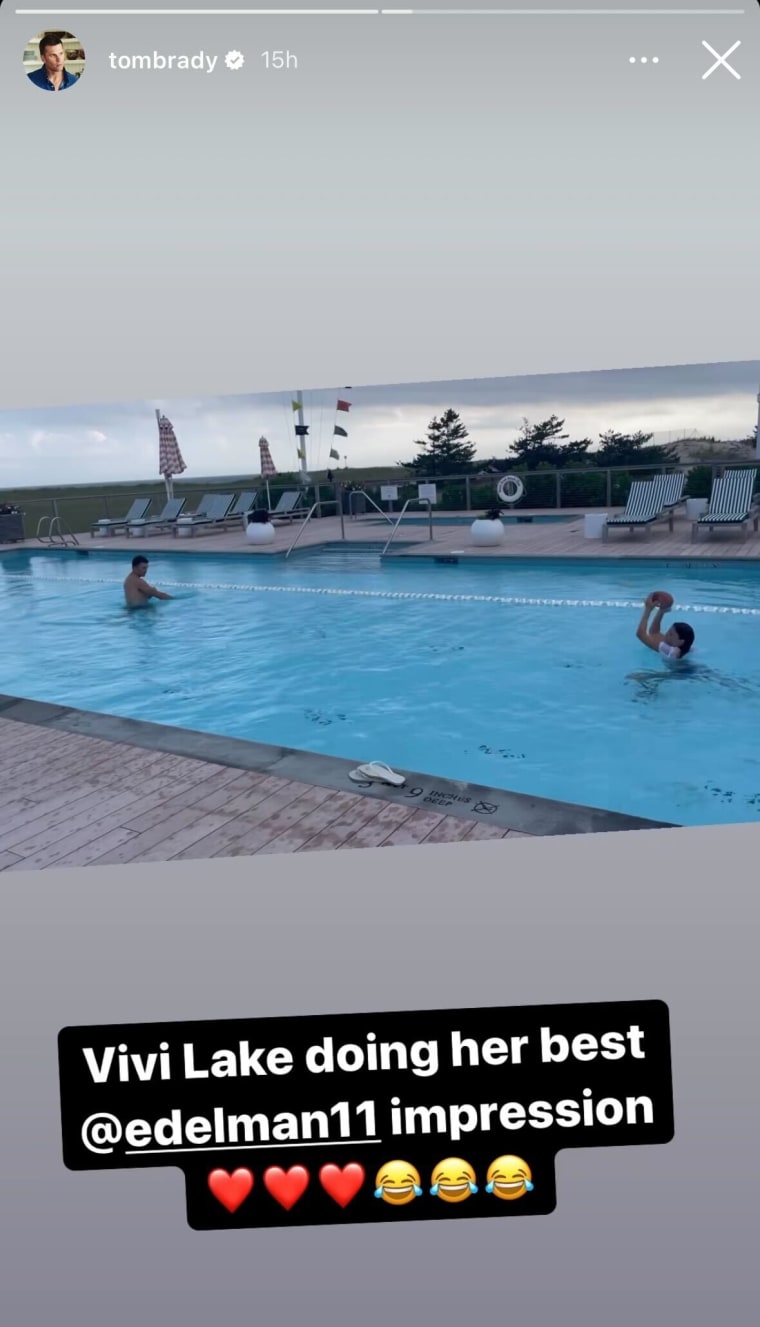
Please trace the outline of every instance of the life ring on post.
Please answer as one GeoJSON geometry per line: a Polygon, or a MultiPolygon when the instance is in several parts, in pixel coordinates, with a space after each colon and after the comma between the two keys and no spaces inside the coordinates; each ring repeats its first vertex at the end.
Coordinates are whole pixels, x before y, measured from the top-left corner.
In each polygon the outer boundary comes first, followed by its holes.
{"type": "Polygon", "coordinates": [[[499,482],[497,486],[497,495],[501,502],[511,505],[519,501],[524,495],[524,485],[520,477],[512,475],[506,475],[499,482]]]}

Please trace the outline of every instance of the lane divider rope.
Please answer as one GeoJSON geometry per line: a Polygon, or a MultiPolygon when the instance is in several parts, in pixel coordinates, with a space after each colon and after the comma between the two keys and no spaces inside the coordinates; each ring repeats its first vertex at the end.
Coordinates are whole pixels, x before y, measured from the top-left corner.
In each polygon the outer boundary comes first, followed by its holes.
{"type": "MultiPolygon", "coordinates": [[[[593,599],[441,593],[301,586],[272,586],[251,584],[163,581],[160,583],[168,589],[189,589],[266,594],[296,594],[329,597],[369,598],[391,600],[475,603],[488,603],[511,606],[611,608],[629,611],[643,606],[640,600],[593,599]]],[[[676,611],[680,613],[705,613],[760,617],[760,608],[702,604],[679,604],[676,611]]],[[[122,578],[76,577],[44,575],[32,577],[32,583],[102,584],[122,585],[122,578]]],[[[30,580],[26,573],[3,573],[10,579],[30,580]]]]}

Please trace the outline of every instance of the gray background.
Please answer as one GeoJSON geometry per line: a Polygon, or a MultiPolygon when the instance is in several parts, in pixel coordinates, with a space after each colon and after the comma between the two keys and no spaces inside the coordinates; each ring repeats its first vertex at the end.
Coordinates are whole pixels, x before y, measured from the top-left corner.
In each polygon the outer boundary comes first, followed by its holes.
{"type": "Polygon", "coordinates": [[[744,16],[600,17],[72,17],[67,23],[84,44],[89,64],[79,87],[53,100],[24,82],[22,47],[37,30],[65,20],[17,15],[7,1],[0,12],[0,118],[14,130],[3,135],[3,250],[0,278],[0,404],[23,406],[357,384],[753,358],[757,353],[759,173],[756,168],[760,78],[760,11],[753,0],[744,16]],[[111,73],[108,52],[224,51],[237,46],[248,56],[244,71],[206,74],[111,73]],[[701,81],[710,62],[702,38],[722,53],[739,37],[739,83],[722,70],[701,81]],[[300,57],[299,71],[264,74],[257,55],[266,48],[290,48],[300,57]],[[660,65],[629,66],[630,54],[660,55],[660,65]]]}
{"type": "Polygon", "coordinates": [[[209,1322],[386,1324],[390,1321],[564,1323],[627,1327],[642,1323],[747,1324],[758,1320],[757,1205],[760,1165],[757,1136],[758,895],[754,883],[760,828],[732,827],[267,858],[205,862],[6,875],[0,893],[0,999],[2,1098],[0,1217],[0,1320],[17,1327],[53,1322],[80,1327],[132,1327],[135,1322],[206,1327],[209,1322]],[[78,1023],[232,1017],[660,997],[671,1005],[676,1137],[668,1146],[569,1151],[557,1158],[558,1207],[549,1218],[203,1234],[187,1229],[183,1178],[179,1171],[72,1173],[62,1167],[58,1121],[56,1036],[60,1026],[78,1023]]]}
{"type": "MultiPolygon", "coordinates": [[[[596,1325],[757,1320],[757,891],[752,887],[760,830],[736,828],[222,862],[134,868],[5,876],[0,894],[0,1006],[1,1052],[0,1319],[17,1327],[53,1321],[85,1327],[234,1321],[364,1323],[514,1319],[527,1327],[558,1319],[596,1325]],[[662,997],[671,1004],[677,1140],[666,1148],[569,1152],[558,1159],[558,1209],[552,1217],[498,1222],[198,1235],[186,1227],[181,1173],[69,1174],[59,1158],[55,1033],[67,1023],[662,997]]],[[[759,275],[755,254],[760,181],[756,167],[759,11],[725,19],[71,19],[90,59],[81,87],[53,103],[23,83],[22,46],[46,21],[0,10],[0,86],[4,179],[0,312],[1,404],[24,405],[226,392],[755,357],[759,275]],[[236,47],[250,58],[241,74],[111,75],[107,52],[236,47]],[[721,71],[704,84],[703,37],[722,52],[741,35],[740,84],[721,71]],[[295,49],[302,63],[297,75],[261,74],[255,56],[267,46],[295,49]],[[631,69],[628,54],[660,54],[660,66],[631,69]]]]}

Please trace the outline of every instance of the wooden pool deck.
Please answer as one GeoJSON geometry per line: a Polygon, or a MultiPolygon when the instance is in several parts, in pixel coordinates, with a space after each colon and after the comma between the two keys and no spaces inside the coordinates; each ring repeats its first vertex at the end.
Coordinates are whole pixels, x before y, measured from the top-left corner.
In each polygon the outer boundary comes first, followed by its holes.
{"type": "MultiPolygon", "coordinates": [[[[760,533],[754,531],[750,520],[745,526],[713,531],[701,530],[697,541],[692,541],[692,523],[681,513],[676,515],[672,533],[665,521],[631,534],[628,530],[613,531],[607,541],[584,537],[584,510],[564,511],[567,521],[552,523],[539,522],[508,525],[504,544],[494,549],[472,547],[469,541],[469,523],[475,513],[446,513],[464,520],[464,524],[444,525],[442,512],[434,520],[434,540],[430,542],[426,523],[400,527],[390,551],[402,557],[451,556],[509,560],[516,557],[616,559],[647,558],[658,560],[685,559],[691,561],[731,559],[760,559],[760,533]]],[[[242,526],[182,538],[166,534],[137,538],[124,536],[94,537],[88,532],[78,534],[79,546],[88,550],[128,551],[131,557],[144,550],[151,557],[163,552],[234,553],[260,558],[287,552],[301,529],[301,522],[277,526],[274,542],[261,548],[248,545],[242,526]]],[[[310,521],[303,529],[295,552],[341,541],[344,532],[347,544],[385,543],[392,527],[376,515],[353,519],[333,517],[310,521]]],[[[40,549],[36,539],[13,548],[40,549]]],[[[558,514],[553,512],[524,511],[521,516],[558,514]]]]}
{"type": "Polygon", "coordinates": [[[519,837],[518,832],[425,809],[270,776],[202,760],[180,757],[68,732],[51,731],[13,720],[0,719],[0,786],[7,790],[0,806],[0,871],[195,859],[519,837]]]}

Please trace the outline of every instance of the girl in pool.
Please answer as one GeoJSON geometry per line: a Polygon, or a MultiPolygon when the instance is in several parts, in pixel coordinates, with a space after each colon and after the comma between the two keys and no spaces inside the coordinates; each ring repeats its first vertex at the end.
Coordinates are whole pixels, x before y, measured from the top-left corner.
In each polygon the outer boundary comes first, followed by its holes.
{"type": "Polygon", "coordinates": [[[661,629],[664,616],[672,606],[672,598],[666,607],[657,602],[658,596],[648,595],[644,603],[644,611],[636,631],[637,638],[646,646],[672,662],[685,658],[693,646],[695,635],[691,626],[683,622],[675,622],[664,634],[661,629]]]}

